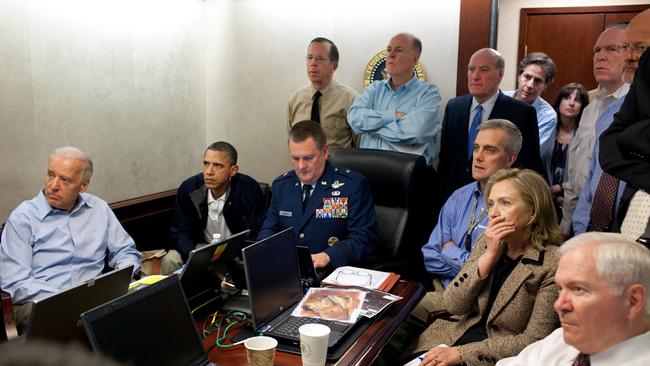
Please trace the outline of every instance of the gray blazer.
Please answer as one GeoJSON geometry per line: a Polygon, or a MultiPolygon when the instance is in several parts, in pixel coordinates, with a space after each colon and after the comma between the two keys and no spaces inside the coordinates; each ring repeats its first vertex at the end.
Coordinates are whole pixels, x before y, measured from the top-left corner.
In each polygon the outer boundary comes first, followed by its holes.
{"type": "MultiPolygon", "coordinates": [[[[558,289],[554,282],[554,276],[559,258],[556,246],[548,245],[542,252],[531,245],[526,250],[523,257],[503,284],[487,319],[487,330],[488,338],[480,342],[471,343],[461,346],[464,359],[468,365],[494,365],[499,359],[515,355],[528,345],[550,334],[559,324],[558,318],[553,309],[553,304],[558,295],[558,289]]],[[[454,280],[450,283],[443,295],[445,306],[449,312],[457,316],[458,322],[438,320],[428,327],[418,340],[417,351],[426,351],[440,344],[452,345],[471,327],[479,322],[487,306],[493,274],[488,275],[485,279],[479,279],[477,266],[479,257],[486,251],[486,245],[480,238],[470,257],[454,280]]]]}

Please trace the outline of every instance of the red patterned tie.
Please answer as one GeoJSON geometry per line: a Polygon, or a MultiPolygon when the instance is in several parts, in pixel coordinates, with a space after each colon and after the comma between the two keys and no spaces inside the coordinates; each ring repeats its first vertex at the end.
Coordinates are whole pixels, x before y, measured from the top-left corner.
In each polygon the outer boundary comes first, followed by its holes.
{"type": "Polygon", "coordinates": [[[603,172],[598,183],[594,196],[592,206],[590,213],[590,220],[594,231],[602,231],[612,222],[614,206],[615,203],[619,180],[605,172],[603,172]]]}
{"type": "Polygon", "coordinates": [[[589,355],[582,353],[580,353],[575,359],[572,364],[572,366],[590,366],[590,362],[589,355]]]}

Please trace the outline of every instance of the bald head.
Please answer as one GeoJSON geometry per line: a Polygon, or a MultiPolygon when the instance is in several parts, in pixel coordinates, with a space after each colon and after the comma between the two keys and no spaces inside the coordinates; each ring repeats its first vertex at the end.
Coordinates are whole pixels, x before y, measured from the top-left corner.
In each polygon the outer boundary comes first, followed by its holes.
{"type": "Polygon", "coordinates": [[[500,53],[493,49],[489,48],[484,48],[475,52],[471,57],[468,66],[468,89],[471,95],[480,103],[482,103],[497,93],[503,76],[505,62],[500,53]]]}
{"type": "Polygon", "coordinates": [[[624,44],[628,47],[625,51],[624,70],[623,77],[626,82],[630,82],[633,80],[634,74],[638,66],[638,61],[644,50],[650,46],[650,9],[647,9],[640,13],[632,19],[627,28],[624,44]]]}

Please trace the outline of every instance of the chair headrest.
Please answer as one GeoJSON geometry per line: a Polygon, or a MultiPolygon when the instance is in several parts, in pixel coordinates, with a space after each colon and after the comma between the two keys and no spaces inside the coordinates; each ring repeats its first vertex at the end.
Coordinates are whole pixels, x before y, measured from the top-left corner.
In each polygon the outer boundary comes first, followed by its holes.
{"type": "Polygon", "coordinates": [[[331,164],[337,167],[351,169],[365,176],[368,180],[373,192],[373,197],[376,204],[394,207],[407,207],[408,203],[416,193],[413,188],[415,183],[424,176],[426,165],[424,157],[417,155],[391,151],[370,149],[335,149],[330,152],[329,160],[331,164]]]}

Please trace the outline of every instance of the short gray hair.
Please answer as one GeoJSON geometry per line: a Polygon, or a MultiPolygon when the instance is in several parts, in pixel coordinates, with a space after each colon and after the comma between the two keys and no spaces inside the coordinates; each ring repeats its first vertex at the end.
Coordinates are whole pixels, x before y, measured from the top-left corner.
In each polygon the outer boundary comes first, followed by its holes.
{"type": "Polygon", "coordinates": [[[392,37],[401,36],[406,36],[410,39],[412,48],[415,52],[417,56],[420,56],[422,52],[422,43],[420,39],[414,35],[410,33],[406,32],[403,32],[399,33],[392,37]]]}
{"type": "Polygon", "coordinates": [[[82,176],[83,181],[90,181],[93,173],[93,164],[92,160],[89,155],[78,148],[70,146],[65,146],[57,148],[49,155],[48,162],[55,156],[62,156],[84,161],[85,165],[84,170],[82,176]]]}
{"type": "MultiPolygon", "coordinates": [[[[619,233],[588,232],[576,236],[564,243],[560,248],[560,253],[564,254],[575,249],[588,246],[595,246],[593,254],[598,275],[609,284],[614,294],[619,295],[628,287],[634,284],[640,284],[650,291],[650,250],[619,233]]],[[[650,301],[646,300],[646,313],[650,314],[650,301]]]]}
{"type": "Polygon", "coordinates": [[[505,146],[505,150],[509,153],[513,153],[518,154],[521,148],[523,139],[520,131],[516,125],[508,120],[504,119],[492,119],[483,123],[478,126],[478,131],[489,129],[501,129],[505,131],[506,135],[505,146]]]}

